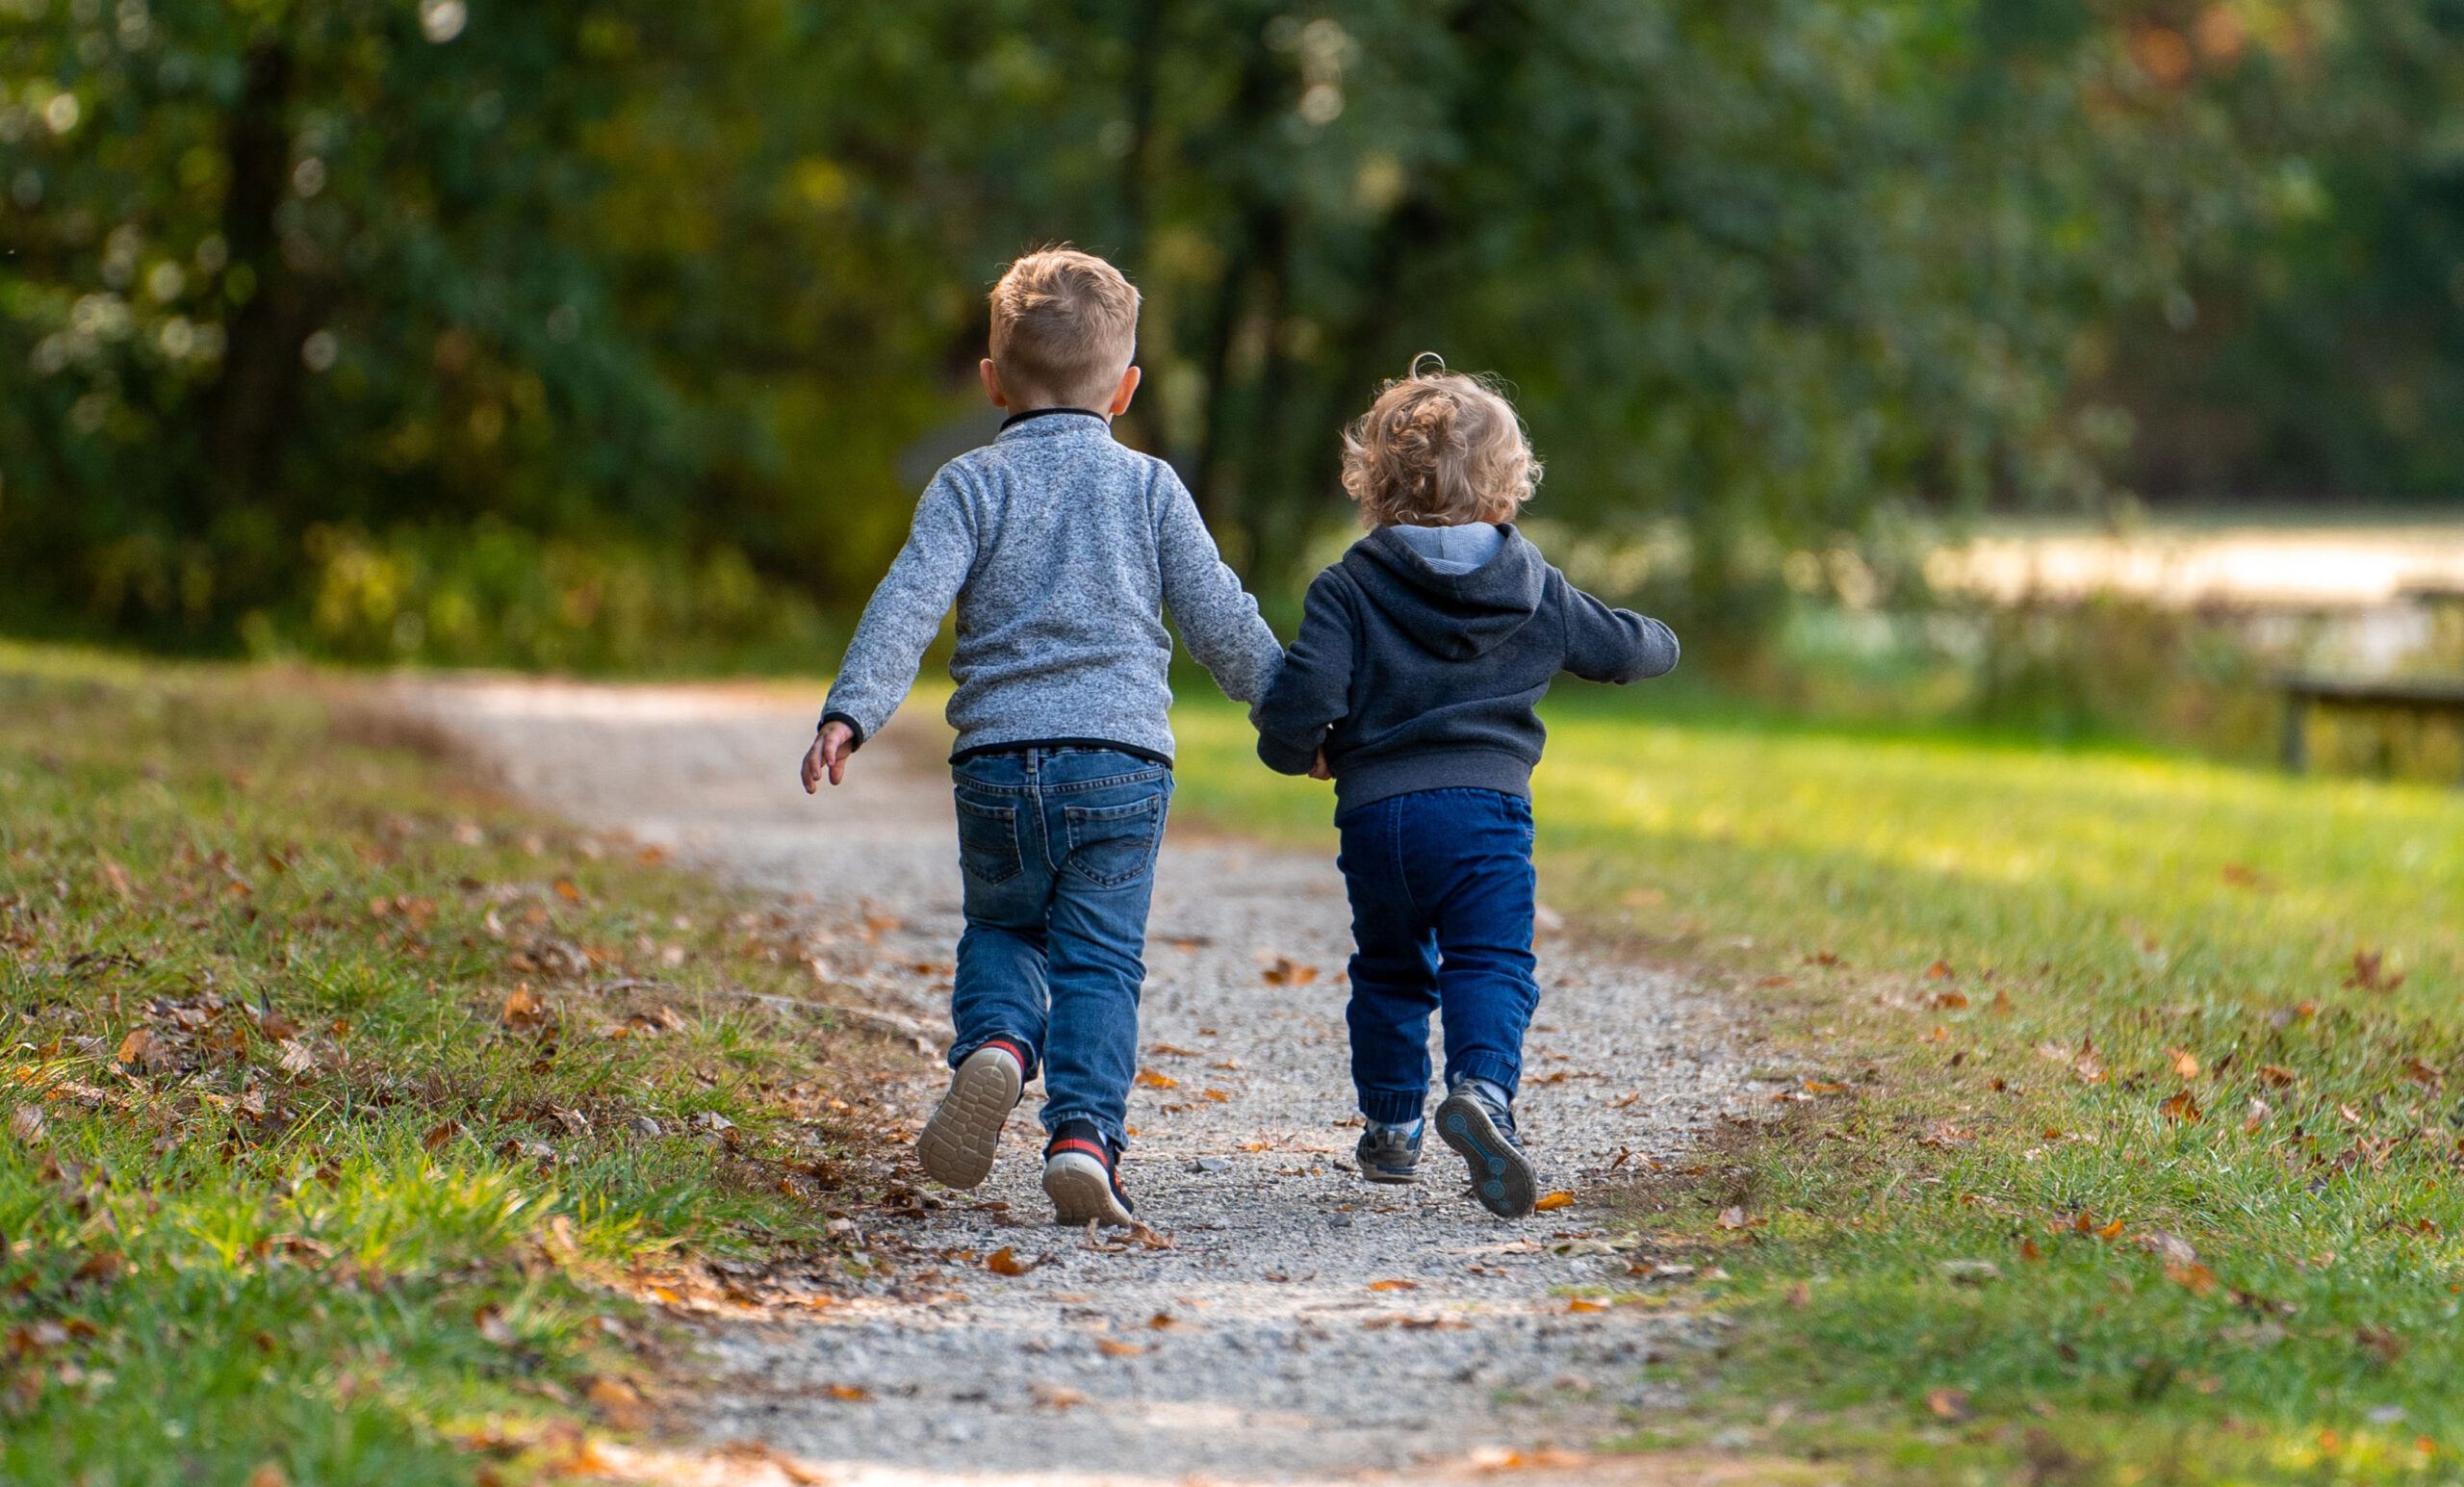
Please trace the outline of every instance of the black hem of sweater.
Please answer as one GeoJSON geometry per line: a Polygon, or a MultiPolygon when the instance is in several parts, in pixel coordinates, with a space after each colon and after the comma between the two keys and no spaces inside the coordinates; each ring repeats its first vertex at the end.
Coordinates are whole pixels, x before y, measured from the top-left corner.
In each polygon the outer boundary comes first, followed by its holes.
{"type": "Polygon", "coordinates": [[[954,766],[971,759],[996,755],[1024,753],[1029,750],[1080,749],[1097,749],[1122,753],[1171,769],[1173,761],[1169,756],[1142,747],[1115,740],[1091,737],[1056,737],[1019,740],[979,745],[955,752],[948,761],[954,766]]]}
{"type": "Polygon", "coordinates": [[[1053,415],[1075,414],[1101,419],[1105,416],[1091,409],[1070,406],[1051,406],[1014,413],[1005,419],[999,428],[1004,431],[1021,423],[1053,415]]]}
{"type": "Polygon", "coordinates": [[[1532,762],[1516,755],[1499,751],[1450,749],[1376,758],[1352,760],[1339,765],[1335,782],[1338,819],[1345,812],[1399,795],[1447,788],[1480,788],[1529,799],[1532,762]]]}

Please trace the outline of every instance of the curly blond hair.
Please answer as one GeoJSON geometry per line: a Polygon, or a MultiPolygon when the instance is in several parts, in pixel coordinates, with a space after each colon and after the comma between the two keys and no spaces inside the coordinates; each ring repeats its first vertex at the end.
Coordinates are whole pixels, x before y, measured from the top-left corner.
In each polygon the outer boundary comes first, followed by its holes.
{"type": "Polygon", "coordinates": [[[1422,353],[1404,378],[1386,383],[1371,407],[1345,431],[1341,482],[1368,526],[1450,526],[1510,521],[1535,493],[1542,472],[1514,408],[1486,378],[1448,371],[1434,353],[1422,353]]]}

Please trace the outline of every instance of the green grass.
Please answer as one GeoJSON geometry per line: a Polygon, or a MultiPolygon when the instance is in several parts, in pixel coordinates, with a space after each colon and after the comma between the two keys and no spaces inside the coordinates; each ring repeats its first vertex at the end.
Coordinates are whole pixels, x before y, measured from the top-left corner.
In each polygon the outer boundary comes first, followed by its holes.
{"type": "MultiPolygon", "coordinates": [[[[1722,1133],[1692,1166],[1598,1195],[1646,1237],[1645,1257],[1723,1269],[1674,1297],[1736,1318],[1735,1346],[1692,1370],[1697,1404],[1680,1416],[1639,1423],[1636,1446],[1717,1439],[1921,1479],[2137,1482],[2455,1477],[2464,1449],[2464,1255],[2457,1181],[2464,1070],[2464,795],[2435,787],[2297,779],[2157,755],[2037,749],[1940,733],[1841,733],[1707,719],[1655,721],[1647,688],[1630,699],[1580,694],[1552,707],[1550,756],[1535,783],[1544,894],[1590,934],[1694,968],[1744,1008],[1761,1114],[1722,1133]]],[[[1194,702],[1180,712],[1182,808],[1302,844],[1328,845],[1326,787],[1268,777],[1235,710],[1194,702]]],[[[1623,1300],[1667,1305],[1666,1285],[1636,1277],[1623,1300]]]]}
{"type": "Polygon", "coordinates": [[[717,990],[810,990],[777,919],[617,843],[596,843],[453,783],[453,771],[327,710],[312,679],[142,666],[54,651],[0,649],[0,1481],[237,1484],[270,1462],[289,1483],[452,1483],[526,1477],[594,1422],[634,1425],[667,1358],[660,1323],[632,1301],[654,1284],[709,1289],[685,1261],[711,1252],[757,1255],[819,1238],[844,1141],[823,1090],[852,1087],[863,1056],[717,990]],[[507,1001],[525,985],[543,1009],[507,1020],[507,1001]],[[626,976],[661,985],[594,992],[626,976]],[[588,958],[559,971],[560,945],[588,958]]]}

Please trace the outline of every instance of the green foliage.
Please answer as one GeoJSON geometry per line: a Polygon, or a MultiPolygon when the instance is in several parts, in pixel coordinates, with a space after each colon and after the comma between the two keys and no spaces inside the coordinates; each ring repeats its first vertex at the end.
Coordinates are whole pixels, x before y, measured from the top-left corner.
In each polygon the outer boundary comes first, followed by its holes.
{"type": "MultiPolygon", "coordinates": [[[[0,10],[0,355],[16,392],[0,412],[0,623],[216,649],[272,634],[344,654],[403,654],[314,618],[331,575],[308,534],[356,531],[442,574],[510,528],[624,569],[651,551],[684,574],[736,552],[768,589],[847,611],[895,550],[914,490],[965,407],[987,281],[1019,246],[1065,237],[1118,257],[1146,290],[1145,389],[1123,432],[1184,469],[1233,557],[1272,595],[1297,578],[1315,533],[1343,520],[1331,477],[1339,425],[1421,349],[1512,379],[1553,473],[1540,511],[1578,526],[1684,525],[1687,604],[1714,621],[1769,612],[1762,553],[1877,540],[1907,513],[2102,498],[2111,482],[2330,484],[2370,494],[2451,488],[2455,346],[2444,91],[2464,52],[2449,0],[2223,0],[2200,10],[2052,0],[1615,0],[1174,4],[1163,1],[843,3],[391,0],[9,0],[0,10]]],[[[413,654],[541,662],[506,604],[489,646],[422,642],[413,654]]],[[[693,655],[745,647],[736,620],[669,603],[693,655]]],[[[610,638],[576,647],[622,665],[639,649],[610,638]]]]}

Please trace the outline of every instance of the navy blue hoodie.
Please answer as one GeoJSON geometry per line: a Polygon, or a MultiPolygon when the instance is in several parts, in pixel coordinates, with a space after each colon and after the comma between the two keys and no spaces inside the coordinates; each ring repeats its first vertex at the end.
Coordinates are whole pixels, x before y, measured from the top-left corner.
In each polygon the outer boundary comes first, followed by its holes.
{"type": "Polygon", "coordinates": [[[1402,793],[1448,787],[1480,787],[1528,797],[1530,772],[1541,756],[1546,731],[1533,709],[1560,670],[1590,680],[1623,683],[1667,673],[1678,663],[1679,643],[1663,623],[1610,606],[1576,588],[1509,525],[1497,553],[1470,572],[1450,573],[1434,566],[1392,527],[1373,530],[1312,581],[1301,627],[1276,679],[1256,710],[1260,757],[1279,773],[1306,774],[1322,746],[1336,780],[1339,811],[1402,793]]]}

